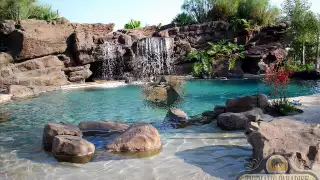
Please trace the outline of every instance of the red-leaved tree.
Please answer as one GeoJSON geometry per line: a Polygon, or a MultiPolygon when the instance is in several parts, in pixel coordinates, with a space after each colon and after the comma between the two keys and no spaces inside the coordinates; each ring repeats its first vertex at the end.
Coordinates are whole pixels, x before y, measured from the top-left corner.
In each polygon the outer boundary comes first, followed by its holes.
{"type": "Polygon", "coordinates": [[[270,65],[270,66],[266,68],[266,73],[265,82],[267,85],[271,90],[271,94],[274,98],[275,97],[282,99],[284,99],[286,98],[285,93],[286,95],[286,90],[290,81],[290,76],[293,72],[287,69],[286,70],[285,63],[291,63],[289,62],[293,59],[290,59],[286,62],[284,62],[284,59],[280,59],[278,60],[270,65]]]}

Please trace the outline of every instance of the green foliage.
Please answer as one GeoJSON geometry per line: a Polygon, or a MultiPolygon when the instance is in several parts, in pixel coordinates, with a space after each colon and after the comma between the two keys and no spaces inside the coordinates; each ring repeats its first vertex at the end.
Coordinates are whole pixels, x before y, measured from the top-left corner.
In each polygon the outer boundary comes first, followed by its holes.
{"type": "Polygon", "coordinates": [[[42,5],[38,6],[35,6],[32,14],[29,18],[34,19],[50,20],[54,20],[59,18],[59,17],[58,13],[53,11],[50,5],[42,5]]]}
{"type": "Polygon", "coordinates": [[[192,74],[195,76],[201,76],[210,75],[212,70],[211,59],[207,52],[205,51],[193,51],[187,54],[187,60],[192,61],[196,61],[193,65],[193,70],[192,74]]]}
{"type": "Polygon", "coordinates": [[[182,4],[182,8],[184,11],[185,12],[196,20],[196,22],[201,23],[206,22],[211,20],[207,17],[209,17],[208,15],[212,8],[212,3],[209,1],[211,0],[185,0],[183,6],[182,4]]]}
{"type": "Polygon", "coordinates": [[[53,20],[58,18],[58,13],[53,11],[52,12],[51,6],[47,5],[39,5],[37,4],[37,0],[0,0],[0,20],[4,20],[9,19],[17,21],[17,22],[21,20],[28,19],[50,20],[53,20]]]}
{"type": "Polygon", "coordinates": [[[129,23],[125,24],[124,28],[127,29],[132,29],[141,28],[141,21],[131,20],[129,23]]]}
{"type": "Polygon", "coordinates": [[[244,26],[247,27],[249,23],[245,23],[242,19],[248,22],[252,21],[253,25],[257,25],[264,26],[274,24],[280,13],[279,9],[275,7],[271,6],[269,0],[185,0],[182,9],[185,13],[193,18],[197,23],[201,23],[210,21],[221,20],[231,22],[231,20],[236,19],[237,21],[233,22],[241,25],[241,21],[244,26]]]}
{"type": "Polygon", "coordinates": [[[237,60],[245,57],[244,56],[244,55],[237,52],[244,50],[244,46],[235,44],[230,42],[225,42],[227,41],[223,40],[216,44],[209,43],[210,47],[211,46],[209,50],[208,49],[208,54],[216,61],[223,61],[227,59],[229,59],[229,70],[232,70],[235,66],[237,60]]]}
{"type": "Polygon", "coordinates": [[[320,22],[317,16],[310,9],[310,3],[306,0],[286,0],[283,4],[284,20],[291,22],[291,27],[289,35],[293,41],[291,47],[294,51],[293,56],[296,60],[300,59],[304,65],[309,56],[315,57],[315,52],[311,54],[307,52],[306,47],[309,44],[316,44],[316,41],[318,38],[320,30],[320,22]]]}
{"type": "Polygon", "coordinates": [[[285,64],[285,66],[287,70],[296,72],[308,70],[309,71],[314,70],[315,68],[313,64],[304,64],[306,65],[299,64],[295,61],[291,61],[291,62],[285,64]]]}
{"type": "Polygon", "coordinates": [[[196,23],[196,20],[190,15],[186,13],[181,13],[179,14],[174,18],[172,22],[177,24],[178,26],[182,26],[194,24],[196,23]]]}
{"type": "Polygon", "coordinates": [[[232,30],[243,29],[252,29],[252,27],[250,23],[245,19],[234,19],[230,21],[231,27],[234,29],[232,30]]]}
{"type": "Polygon", "coordinates": [[[283,115],[289,115],[291,113],[296,111],[296,109],[295,105],[290,102],[285,98],[280,98],[282,99],[274,100],[272,102],[272,106],[276,109],[283,115]]]}
{"type": "Polygon", "coordinates": [[[240,0],[237,17],[241,19],[251,20],[256,24],[260,26],[264,26],[273,24],[276,20],[280,14],[280,10],[278,8],[271,6],[269,0],[240,0]]]}
{"type": "Polygon", "coordinates": [[[241,58],[244,58],[244,55],[238,52],[244,50],[243,46],[228,42],[224,40],[223,40],[216,44],[209,43],[210,46],[209,50],[205,51],[193,51],[187,54],[187,60],[191,61],[195,61],[194,65],[193,66],[193,75],[197,76],[201,76],[205,75],[210,76],[212,71],[212,63],[213,61],[217,62],[221,62],[227,60],[229,60],[229,70],[232,70],[235,66],[237,60],[241,58]]]}

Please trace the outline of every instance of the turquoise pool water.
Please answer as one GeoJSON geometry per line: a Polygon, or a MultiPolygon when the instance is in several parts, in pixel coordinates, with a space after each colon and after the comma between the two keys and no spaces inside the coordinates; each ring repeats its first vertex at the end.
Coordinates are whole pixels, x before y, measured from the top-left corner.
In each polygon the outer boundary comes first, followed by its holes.
{"type": "MultiPolygon", "coordinates": [[[[97,155],[92,163],[84,165],[69,165],[57,163],[52,156],[42,151],[41,143],[43,126],[49,122],[70,122],[76,124],[82,121],[93,120],[119,120],[127,122],[143,121],[157,123],[162,122],[167,112],[167,108],[156,108],[143,101],[140,86],[126,86],[112,89],[93,89],[70,91],[62,91],[44,94],[37,98],[19,102],[15,102],[5,105],[0,105],[0,113],[10,117],[10,121],[0,124],[0,179],[44,179],[43,177],[50,179],[94,179],[105,173],[113,179],[141,179],[145,173],[152,172],[146,179],[166,179],[163,173],[169,170],[168,177],[172,179],[214,179],[218,178],[226,179],[235,177],[236,173],[243,169],[243,165],[250,156],[251,150],[242,132],[222,132],[213,124],[177,130],[173,129],[159,128],[164,147],[161,154],[152,158],[138,159],[125,158],[104,153],[103,145],[110,139],[106,137],[88,138],[98,146],[97,155]],[[145,163],[151,164],[156,167],[147,167],[145,163]],[[178,166],[175,170],[171,170],[173,165],[178,166]],[[184,176],[180,175],[185,172],[184,176]]],[[[190,115],[195,115],[207,110],[212,110],[214,105],[223,104],[229,98],[260,93],[270,94],[268,88],[259,80],[231,80],[225,81],[203,80],[188,80],[183,86],[184,97],[175,105],[185,111],[190,115]]],[[[314,81],[298,81],[291,84],[287,93],[289,97],[300,96],[320,93],[319,83],[314,81]]]]}

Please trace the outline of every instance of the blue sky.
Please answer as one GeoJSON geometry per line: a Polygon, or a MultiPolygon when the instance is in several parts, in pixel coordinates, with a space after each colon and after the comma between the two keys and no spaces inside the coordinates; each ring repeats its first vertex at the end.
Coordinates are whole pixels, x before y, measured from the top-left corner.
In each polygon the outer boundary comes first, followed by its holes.
{"type": "MultiPolygon", "coordinates": [[[[156,25],[160,23],[164,24],[168,24],[181,10],[180,8],[184,0],[39,0],[40,3],[51,4],[54,9],[59,9],[60,14],[68,19],[72,22],[87,23],[116,23],[116,29],[121,29],[130,19],[134,19],[142,21],[143,25],[149,24],[150,25],[156,25]]],[[[312,9],[316,12],[320,12],[320,0],[308,0],[313,4],[312,9]]],[[[280,6],[283,0],[271,0],[274,5],[280,6]]]]}

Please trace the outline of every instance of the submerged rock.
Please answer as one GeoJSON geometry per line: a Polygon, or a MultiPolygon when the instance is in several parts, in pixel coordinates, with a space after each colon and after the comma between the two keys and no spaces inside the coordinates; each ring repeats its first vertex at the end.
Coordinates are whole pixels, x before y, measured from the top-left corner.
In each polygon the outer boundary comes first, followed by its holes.
{"type": "Polygon", "coordinates": [[[43,145],[45,150],[47,151],[51,151],[52,149],[52,143],[55,136],[60,135],[65,135],[82,137],[82,133],[78,127],[71,124],[61,123],[49,123],[45,126],[43,134],[43,145]]]}
{"type": "Polygon", "coordinates": [[[128,129],[130,126],[126,124],[121,122],[107,121],[94,121],[90,122],[81,122],[79,125],[79,127],[81,131],[90,132],[122,132],[128,129]]]}
{"type": "Polygon", "coordinates": [[[253,122],[249,124],[247,135],[248,133],[248,142],[252,145],[253,149],[253,158],[259,160],[263,159],[274,153],[280,153],[286,155],[290,160],[292,165],[296,165],[297,167],[302,169],[307,168],[311,169],[314,163],[319,164],[320,151],[319,150],[320,130],[320,126],[313,126],[292,120],[288,119],[276,119],[270,122],[258,122],[260,123],[253,122]]]}
{"type": "Polygon", "coordinates": [[[263,111],[261,109],[257,108],[253,109],[253,110],[241,113],[224,113],[218,116],[217,120],[217,124],[221,129],[226,130],[245,130],[250,122],[255,122],[261,119],[263,115],[263,111]]]}
{"type": "Polygon", "coordinates": [[[182,110],[177,108],[170,108],[169,111],[168,111],[166,116],[166,120],[178,123],[186,123],[188,121],[188,117],[186,113],[182,110]]]}
{"type": "Polygon", "coordinates": [[[156,128],[149,124],[142,123],[138,123],[133,125],[126,131],[117,138],[108,144],[106,146],[107,149],[112,152],[145,152],[159,150],[161,149],[161,141],[160,136],[156,128]]]}
{"type": "Polygon", "coordinates": [[[267,96],[263,94],[257,94],[259,95],[248,96],[237,98],[235,98],[227,100],[226,104],[227,108],[227,112],[232,112],[237,113],[249,111],[253,109],[254,108],[259,108],[263,110],[271,106],[267,96]]]}
{"type": "Polygon", "coordinates": [[[88,163],[94,155],[95,151],[95,147],[93,144],[82,138],[77,136],[60,135],[54,137],[52,151],[56,159],[60,162],[81,163],[88,163]]]}

